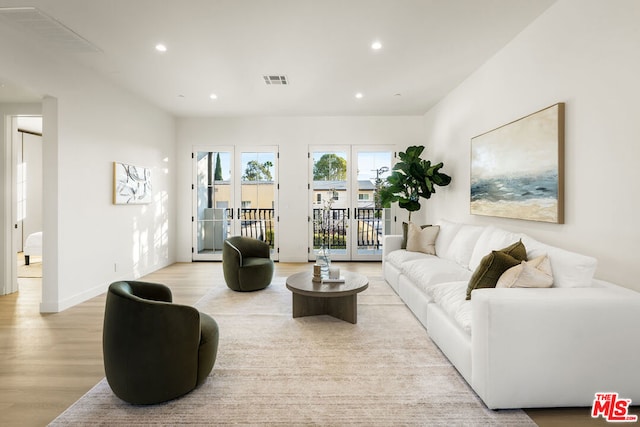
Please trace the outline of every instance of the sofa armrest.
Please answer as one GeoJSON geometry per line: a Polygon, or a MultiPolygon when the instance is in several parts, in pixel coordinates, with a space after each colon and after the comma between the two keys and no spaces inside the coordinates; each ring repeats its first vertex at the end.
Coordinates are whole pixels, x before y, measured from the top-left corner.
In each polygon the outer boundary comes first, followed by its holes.
{"type": "Polygon", "coordinates": [[[383,242],[383,251],[382,258],[383,262],[388,254],[393,251],[401,249],[403,236],[401,235],[385,235],[383,242]]]}
{"type": "Polygon", "coordinates": [[[596,392],[616,392],[634,402],[640,402],[640,371],[637,367],[640,353],[640,294],[623,288],[552,288],[548,289],[480,289],[473,292],[472,301],[472,386],[489,408],[591,406],[596,392]]]}

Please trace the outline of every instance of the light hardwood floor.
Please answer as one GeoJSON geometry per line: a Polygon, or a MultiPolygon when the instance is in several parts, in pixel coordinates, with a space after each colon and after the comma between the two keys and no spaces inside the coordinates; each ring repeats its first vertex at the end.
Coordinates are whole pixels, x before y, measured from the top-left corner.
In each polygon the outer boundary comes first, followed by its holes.
{"type": "MultiPolygon", "coordinates": [[[[41,279],[19,279],[20,292],[0,297],[0,426],[44,426],[94,386],[104,375],[101,343],[105,296],[99,296],[62,312],[54,314],[39,314],[41,279]]],[[[171,287],[175,302],[192,305],[207,292],[212,283],[222,281],[221,263],[178,263],[139,279],[164,283],[171,287]]],[[[526,411],[539,426],[587,426],[608,425],[603,419],[591,420],[588,408],[530,410],[526,411]]],[[[381,276],[380,263],[340,263],[341,268],[372,276],[381,276]]],[[[284,277],[311,267],[307,264],[276,263],[276,275],[284,277]]],[[[636,406],[631,413],[638,413],[636,406]]]]}

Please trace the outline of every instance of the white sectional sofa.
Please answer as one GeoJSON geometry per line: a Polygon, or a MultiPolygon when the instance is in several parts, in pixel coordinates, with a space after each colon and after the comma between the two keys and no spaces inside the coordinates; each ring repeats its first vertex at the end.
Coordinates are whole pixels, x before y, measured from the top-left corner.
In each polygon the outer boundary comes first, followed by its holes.
{"type": "Polygon", "coordinates": [[[640,293],[594,278],[596,259],[540,243],[527,235],[513,233],[494,227],[454,223],[442,220],[435,244],[436,256],[401,249],[402,236],[386,236],[384,242],[383,265],[384,277],[424,326],[430,336],[488,407],[494,409],[513,408],[591,406],[597,392],[617,392],[621,398],[631,399],[634,405],[640,404],[640,293]],[[521,239],[526,247],[528,260],[547,253],[553,274],[553,286],[549,288],[493,288],[472,290],[470,300],[465,300],[468,281],[483,258],[492,251],[503,248],[521,239]]]}

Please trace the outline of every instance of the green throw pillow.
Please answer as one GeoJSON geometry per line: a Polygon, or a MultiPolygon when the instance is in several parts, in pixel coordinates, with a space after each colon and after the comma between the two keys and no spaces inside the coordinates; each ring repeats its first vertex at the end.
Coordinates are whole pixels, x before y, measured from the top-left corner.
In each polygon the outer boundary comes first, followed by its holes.
{"type": "Polygon", "coordinates": [[[527,261],[526,249],[521,241],[520,241],[498,251],[493,251],[482,259],[479,265],[473,274],[468,284],[466,300],[470,300],[472,291],[475,289],[496,287],[497,281],[504,272],[510,268],[520,264],[523,261],[527,261]]]}
{"type": "MultiPolygon", "coordinates": [[[[408,234],[408,223],[403,221],[402,226],[402,230],[403,234],[402,235],[403,237],[401,245],[401,249],[406,249],[408,234]]],[[[428,225],[421,225],[420,228],[423,229],[432,225],[430,224],[428,225]]]]}
{"type": "Polygon", "coordinates": [[[520,239],[519,241],[512,244],[504,248],[499,250],[499,251],[507,254],[512,256],[520,261],[527,261],[527,254],[526,249],[524,245],[520,239]]]}

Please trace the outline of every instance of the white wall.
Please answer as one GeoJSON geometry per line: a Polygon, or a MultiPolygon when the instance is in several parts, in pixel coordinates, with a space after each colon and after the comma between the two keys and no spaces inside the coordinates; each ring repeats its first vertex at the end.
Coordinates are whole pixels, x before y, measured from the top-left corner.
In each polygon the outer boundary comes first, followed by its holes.
{"type": "Polygon", "coordinates": [[[110,282],[123,278],[135,278],[172,263],[176,258],[172,240],[175,221],[175,122],[171,116],[101,78],[92,71],[70,66],[69,62],[17,37],[7,29],[0,28],[0,57],[12,59],[3,63],[3,77],[43,95],[43,133],[44,219],[43,290],[42,311],[59,311],[104,292],[110,282]],[[151,168],[154,196],[152,205],[114,206],[112,201],[114,160],[151,168]]]}
{"type": "Polygon", "coordinates": [[[508,229],[523,231],[542,241],[593,256],[599,259],[598,277],[640,290],[640,266],[637,253],[640,236],[637,218],[640,211],[640,169],[637,164],[640,157],[640,82],[640,2],[633,0],[560,0],[435,107],[425,115],[426,139],[434,142],[434,150],[453,176],[452,184],[436,196],[428,211],[428,219],[448,218],[457,221],[496,225],[508,229]],[[469,215],[470,138],[558,102],[566,102],[565,183],[565,225],[558,225],[469,215]]]}
{"type": "Polygon", "coordinates": [[[412,145],[425,143],[422,116],[408,117],[276,117],[254,118],[180,118],[177,123],[178,159],[178,242],[178,261],[191,261],[192,233],[191,223],[192,209],[192,165],[191,154],[193,146],[230,145],[238,147],[256,145],[278,145],[280,150],[279,169],[279,199],[280,261],[291,262],[303,262],[307,261],[308,169],[307,153],[310,145],[394,145],[401,148],[412,145]]]}

